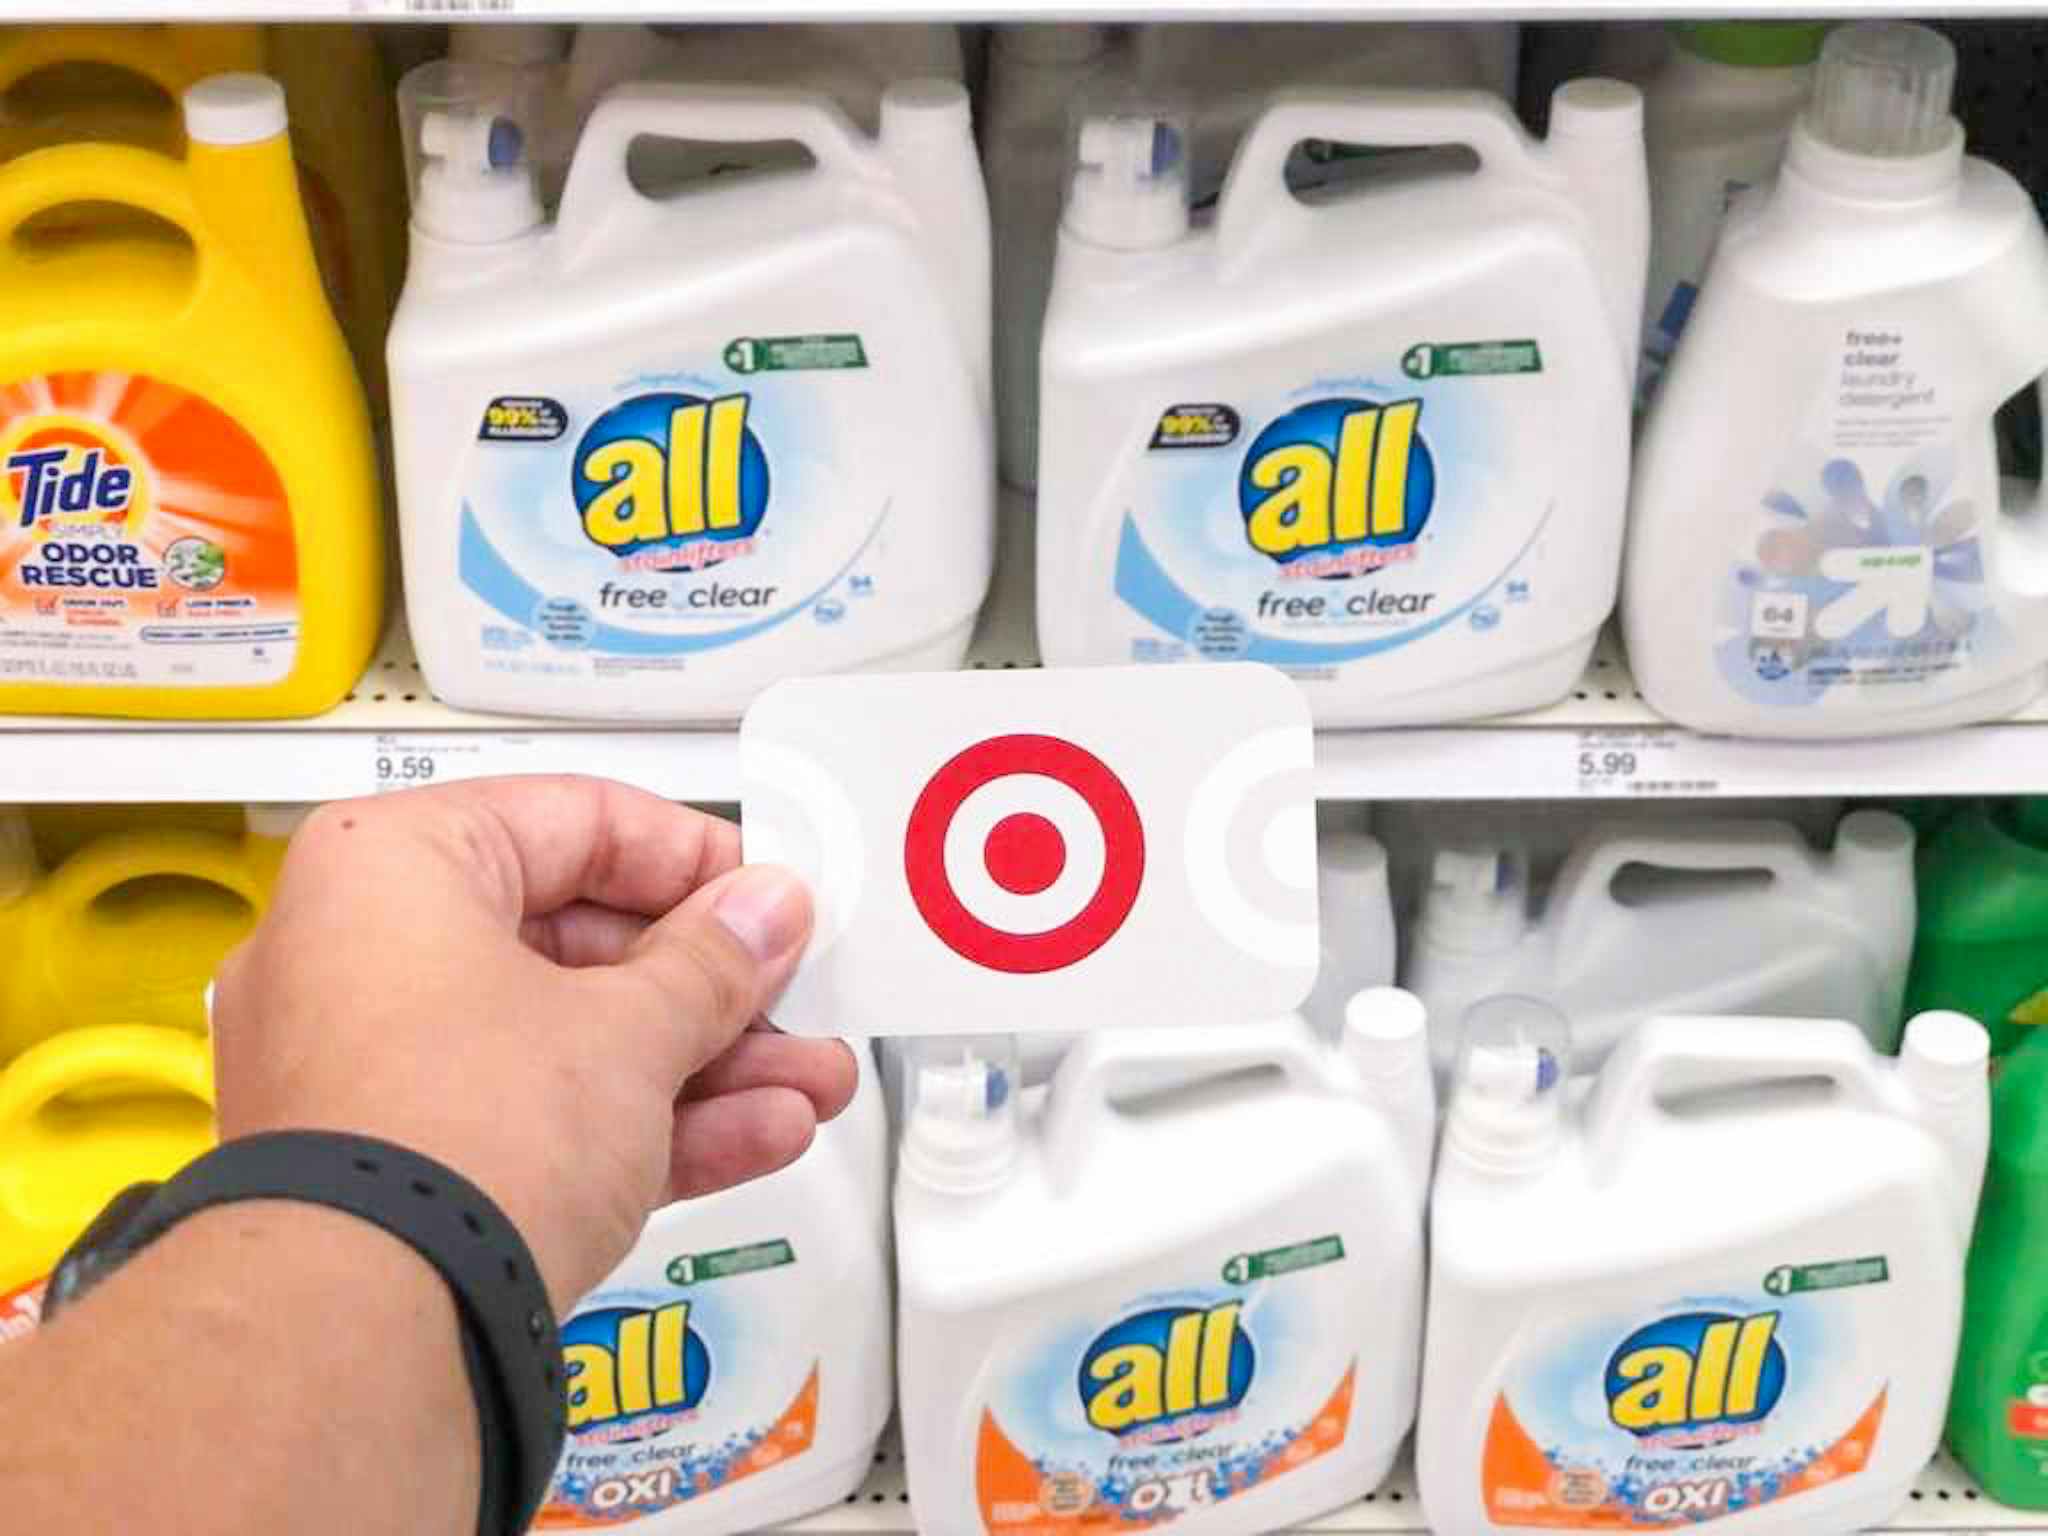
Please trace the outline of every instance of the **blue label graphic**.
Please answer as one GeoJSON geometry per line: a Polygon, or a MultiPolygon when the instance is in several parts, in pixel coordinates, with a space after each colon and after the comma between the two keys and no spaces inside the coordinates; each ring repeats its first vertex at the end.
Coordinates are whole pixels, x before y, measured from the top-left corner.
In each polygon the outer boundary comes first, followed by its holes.
{"type": "Polygon", "coordinates": [[[572,489],[587,539],[622,558],[658,549],[677,553],[674,568],[687,569],[723,559],[730,546],[753,537],[765,516],[771,486],[767,456],[747,422],[751,397],[741,393],[709,399],[682,392],[636,396],[605,412],[584,432],[572,460],[572,489]]]}
{"type": "Polygon", "coordinates": [[[660,1433],[676,1415],[695,1408],[703,1399],[711,1378],[711,1358],[700,1333],[689,1325],[691,1302],[683,1301],[653,1309],[609,1308],[576,1314],[561,1327],[570,1430],[582,1430],[599,1424],[613,1427],[606,1440],[630,1440],[660,1433]],[[641,1436],[629,1431],[635,1421],[645,1423],[641,1436]]]}
{"type": "MultiPolygon", "coordinates": [[[[1238,501],[1250,546],[1284,566],[1306,557],[1340,556],[1348,551],[1411,544],[1427,523],[1437,495],[1434,458],[1418,427],[1424,404],[1419,397],[1384,403],[1358,398],[1335,398],[1300,405],[1267,425],[1251,443],[1239,474],[1238,501]]],[[[1332,569],[1331,575],[1358,574],[1350,569],[1332,569]]]]}
{"type": "Polygon", "coordinates": [[[1135,1314],[1103,1331],[1083,1354],[1076,1386],[1089,1424],[1119,1436],[1145,1431],[1147,1439],[1186,1438],[1206,1432],[1216,1421],[1215,1416],[1242,1403],[1256,1369],[1253,1343],[1238,1321],[1243,1303],[1232,1301],[1211,1307],[1162,1307],[1135,1314]]]}
{"type": "Polygon", "coordinates": [[[1663,1318],[1634,1332],[1614,1351],[1605,1371],[1605,1390],[1613,1423],[1639,1437],[1656,1436],[1676,1445],[1724,1426],[1754,1423],[1768,1416],[1783,1394],[1787,1375],[1787,1355],[1776,1337],[1780,1313],[1773,1311],[1744,1316],[1719,1312],[1690,1312],[1663,1318]]]}

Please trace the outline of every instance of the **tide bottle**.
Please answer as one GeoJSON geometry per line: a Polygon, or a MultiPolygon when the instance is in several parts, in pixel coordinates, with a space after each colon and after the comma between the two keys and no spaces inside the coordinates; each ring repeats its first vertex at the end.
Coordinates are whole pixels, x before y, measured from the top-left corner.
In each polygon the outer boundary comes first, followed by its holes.
{"type": "Polygon", "coordinates": [[[1499,99],[1475,92],[1297,90],[1277,95],[1240,144],[1211,225],[1189,222],[1185,141],[1174,120],[1142,113],[1086,122],[1061,235],[1042,360],[1037,580],[1040,647],[1052,666],[1252,660],[1279,666],[1299,681],[1320,726],[1439,722],[1538,706],[1562,696],[1581,672],[1615,597],[1629,458],[1629,387],[1647,236],[1639,94],[1613,82],[1575,81],[1556,94],[1548,142],[1533,142],[1499,99]],[[1395,160],[1309,204],[1288,188],[1286,162],[1304,139],[1378,148],[1461,145],[1478,157],[1476,174],[1395,160]]]}
{"type": "Polygon", "coordinates": [[[382,412],[382,344],[402,270],[401,189],[396,137],[389,118],[373,109],[386,91],[375,42],[367,27],[300,23],[272,25],[210,24],[91,24],[0,28],[0,88],[7,106],[0,118],[0,157],[12,158],[35,148],[80,141],[127,143],[179,156],[186,143],[178,102],[184,91],[211,75],[234,72],[269,73],[287,92],[300,197],[327,295],[347,337],[371,403],[382,412]]]}
{"type": "Polygon", "coordinates": [[[761,1529],[846,1499],[865,1478],[893,1401],[886,1123],[873,1059],[865,1042],[852,1042],[861,1068],[856,1097],[793,1164],[760,1179],[657,1211],[622,1266],[572,1309],[562,1325],[569,1437],[534,1530],[615,1528],[635,1536],[717,1536],[761,1529]]]}
{"type": "Polygon", "coordinates": [[[1297,1018],[1198,1031],[1115,1030],[1084,1035],[1045,1088],[1020,1095],[999,1053],[964,1048],[921,1064],[898,1160],[896,1207],[900,1297],[900,1413],[912,1502],[926,1536],[1065,1530],[1079,1536],[1167,1528],[1210,1536],[1272,1531],[1364,1496],[1383,1478],[1412,1420],[1420,1342],[1423,1205],[1435,1118],[1419,1007],[1388,988],[1359,994],[1340,1047],[1323,1044],[1297,1018]],[[1246,1156],[1255,1146],[1286,1147],[1284,1159],[1246,1156]]]}
{"type": "Polygon", "coordinates": [[[123,1023],[73,1028],[44,1040],[0,1067],[0,1344],[28,1332],[39,1322],[42,1289],[61,1255],[115,1195],[135,1182],[164,1180],[212,1145],[216,1137],[210,1052],[205,1038],[182,1030],[123,1023]]]}
{"type": "Polygon", "coordinates": [[[251,807],[244,830],[232,834],[181,826],[135,827],[94,837],[44,874],[38,865],[25,816],[0,810],[0,947],[14,959],[0,972],[0,1066],[44,1040],[86,1025],[140,1025],[205,1035],[205,990],[222,958],[247,936],[266,907],[298,810],[290,807],[251,807]]]}
{"type": "Polygon", "coordinates": [[[289,145],[283,91],[263,76],[229,74],[203,80],[183,98],[189,149],[182,162],[132,145],[68,144],[31,152],[0,166],[0,226],[10,235],[0,263],[0,660],[0,711],[115,714],[162,718],[251,718],[315,714],[339,701],[362,672],[382,624],[383,542],[374,446],[363,396],[319,280],[289,145]],[[146,214],[38,237],[37,216],[85,203],[146,214]]]}
{"type": "Polygon", "coordinates": [[[1466,1536],[1504,1536],[1527,1529],[1692,1529],[1717,1523],[1770,1536],[1837,1536],[1883,1523],[1906,1499],[1939,1439],[1963,1313],[1963,1263],[1987,1149],[1986,1037],[1961,1014],[1925,1014],[1913,1020],[1894,1063],[1844,1021],[1662,1016],[1632,1030],[1593,1080],[1569,1079],[1562,1017],[1529,998],[1499,997],[1472,1010],[1431,1199],[1428,1341],[1416,1454],[1420,1492],[1431,1528],[1466,1536]]]}
{"type": "Polygon", "coordinates": [[[946,669],[961,662],[993,562],[994,517],[989,405],[989,227],[963,89],[947,82],[900,82],[883,94],[880,137],[865,136],[831,100],[815,95],[658,84],[624,85],[603,100],[580,139],[555,221],[544,222],[515,122],[461,93],[462,79],[427,65],[401,87],[417,174],[411,267],[390,340],[396,467],[412,636],[432,689],[450,704],[523,713],[697,722],[733,720],[769,681],[851,669],[946,669]],[[816,163],[789,174],[705,179],[659,201],[634,189],[626,156],[639,140],[802,143],[816,163]]]}
{"type": "Polygon", "coordinates": [[[2025,506],[2002,507],[1993,413],[2048,370],[2048,240],[2030,196],[2005,171],[1964,154],[1963,129],[1950,114],[1954,47],[1932,29],[1893,22],[1839,26],[1824,43],[1812,101],[1793,130],[1780,176],[1729,213],[1677,354],[1644,423],[1632,500],[1621,618],[1641,694],[1661,715],[1698,730],[1759,737],[1841,738],[1944,728],[2006,715],[2039,693],[2048,671],[2048,527],[2025,506]]]}

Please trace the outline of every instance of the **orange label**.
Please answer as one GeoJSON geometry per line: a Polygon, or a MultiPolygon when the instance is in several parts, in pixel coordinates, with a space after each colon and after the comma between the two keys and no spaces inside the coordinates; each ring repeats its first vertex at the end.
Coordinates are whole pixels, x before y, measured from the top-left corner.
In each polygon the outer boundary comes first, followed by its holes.
{"type": "Polygon", "coordinates": [[[2013,1437],[2028,1439],[2048,1439],[2048,1406],[2038,1405],[2023,1399],[2012,1399],[2008,1405],[2008,1428],[2013,1437]]]}
{"type": "Polygon", "coordinates": [[[256,440],[217,406],[181,387],[142,375],[99,370],[37,375],[0,388],[0,682],[203,687],[270,683],[290,673],[299,640],[298,561],[294,526],[280,476],[256,440]]]}
{"type": "Polygon", "coordinates": [[[1546,1455],[1527,1434],[1503,1393],[1496,1398],[1483,1453],[1482,1482],[1487,1514],[1496,1524],[1557,1529],[1606,1530],[1662,1529],[1713,1519],[1793,1497],[1863,1471],[1870,1459],[1884,1415],[1886,1393],[1882,1389],[1850,1430],[1799,1468],[1762,1483],[1706,1473],[1644,1486],[1617,1488],[1598,1467],[1559,1464],[1546,1455]]]}
{"type": "Polygon", "coordinates": [[[778,1466],[809,1451],[818,1429],[819,1371],[814,1364],[798,1394],[774,1423],[742,1448],[685,1446],[693,1454],[592,1476],[578,1473],[575,1460],[582,1444],[573,1433],[547,1499],[533,1523],[533,1529],[590,1529],[643,1519],[682,1500],[693,1499],[778,1466]]]}
{"type": "Polygon", "coordinates": [[[40,1277],[12,1290],[0,1293],[0,1344],[26,1336],[40,1324],[42,1298],[48,1277],[40,1277]]]}
{"type": "Polygon", "coordinates": [[[1319,1412],[1305,1426],[1255,1455],[1165,1476],[1125,1483],[1084,1468],[1043,1467],[1013,1443],[990,1411],[983,1411],[977,1449],[977,1498],[987,1530],[1010,1536],[1098,1536],[1161,1525],[1302,1468],[1341,1445],[1348,1431],[1356,1368],[1349,1368],[1319,1412]]]}

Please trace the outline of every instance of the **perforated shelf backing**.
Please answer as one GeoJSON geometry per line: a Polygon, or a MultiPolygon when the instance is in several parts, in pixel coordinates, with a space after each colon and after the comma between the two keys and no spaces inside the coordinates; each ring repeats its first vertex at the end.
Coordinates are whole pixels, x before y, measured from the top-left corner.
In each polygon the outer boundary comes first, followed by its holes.
{"type": "MultiPolygon", "coordinates": [[[[1983,1496],[1944,1452],[1921,1475],[1908,1502],[1883,1530],[1960,1532],[2019,1531],[2048,1532],[2048,1513],[2012,1510],[1983,1496]]],[[[874,1465],[863,1487],[839,1505],[777,1529],[821,1536],[851,1536],[855,1533],[911,1533],[915,1528],[902,1457],[892,1431],[875,1457],[874,1465]]],[[[1355,1504],[1292,1528],[1305,1532],[1426,1533],[1410,1462],[1405,1455],[1380,1489],[1355,1504]]]]}

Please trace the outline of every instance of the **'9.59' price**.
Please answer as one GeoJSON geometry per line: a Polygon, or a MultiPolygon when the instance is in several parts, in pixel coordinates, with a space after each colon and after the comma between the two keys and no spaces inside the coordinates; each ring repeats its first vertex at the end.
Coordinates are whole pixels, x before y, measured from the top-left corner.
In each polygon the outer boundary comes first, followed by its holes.
{"type": "Polygon", "coordinates": [[[397,787],[429,783],[435,778],[436,766],[433,756],[422,753],[379,753],[375,760],[375,777],[379,787],[397,787]]]}

